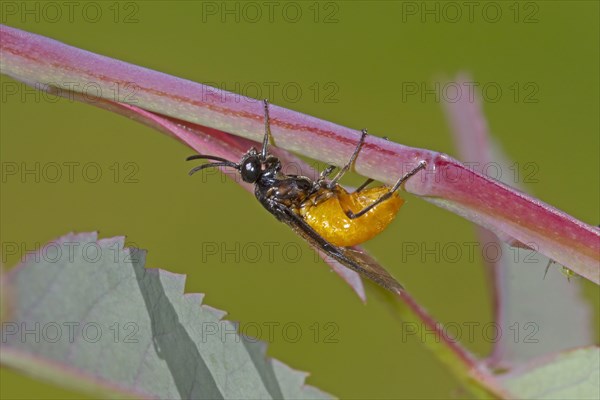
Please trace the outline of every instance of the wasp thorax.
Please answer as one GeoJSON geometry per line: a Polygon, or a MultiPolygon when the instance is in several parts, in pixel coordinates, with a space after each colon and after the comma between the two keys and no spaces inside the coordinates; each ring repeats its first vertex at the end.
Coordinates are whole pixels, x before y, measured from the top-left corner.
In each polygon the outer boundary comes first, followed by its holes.
{"type": "Polygon", "coordinates": [[[264,163],[264,168],[265,172],[277,173],[281,171],[282,166],[280,161],[277,157],[270,155],[266,158],[266,159],[264,163]]]}

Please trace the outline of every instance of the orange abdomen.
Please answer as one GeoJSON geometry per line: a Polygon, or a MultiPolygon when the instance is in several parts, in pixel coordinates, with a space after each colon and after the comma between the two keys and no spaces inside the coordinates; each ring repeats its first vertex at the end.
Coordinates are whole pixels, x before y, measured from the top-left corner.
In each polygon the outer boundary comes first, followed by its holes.
{"type": "Polygon", "coordinates": [[[381,186],[369,189],[365,189],[360,192],[350,194],[340,187],[336,188],[335,195],[315,205],[311,204],[310,200],[306,201],[306,205],[300,212],[304,220],[320,235],[334,245],[345,247],[360,244],[374,237],[386,228],[395,217],[404,201],[396,192],[391,197],[360,217],[352,220],[345,215],[344,208],[356,213],[372,203],[388,191],[389,187],[381,186]]]}

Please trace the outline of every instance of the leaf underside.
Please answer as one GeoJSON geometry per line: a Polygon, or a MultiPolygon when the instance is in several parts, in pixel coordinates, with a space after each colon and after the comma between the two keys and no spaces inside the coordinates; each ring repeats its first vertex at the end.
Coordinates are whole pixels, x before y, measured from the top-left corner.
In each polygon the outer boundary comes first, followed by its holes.
{"type": "Polygon", "coordinates": [[[558,354],[550,361],[513,375],[509,375],[503,380],[505,385],[517,398],[530,399],[554,399],[558,400],[571,399],[600,399],[600,347],[587,347],[558,354]]]}
{"type": "Polygon", "coordinates": [[[36,254],[30,254],[25,262],[5,275],[11,290],[9,320],[3,323],[3,340],[0,361],[4,364],[64,386],[110,397],[179,398],[205,399],[278,398],[332,398],[326,393],[304,384],[307,373],[296,371],[277,361],[265,357],[266,344],[237,335],[235,323],[222,319],[225,313],[202,304],[203,294],[183,294],[185,277],[157,269],[145,269],[145,251],[124,248],[124,237],[98,240],[96,233],[68,234],[49,244],[36,254]]]}

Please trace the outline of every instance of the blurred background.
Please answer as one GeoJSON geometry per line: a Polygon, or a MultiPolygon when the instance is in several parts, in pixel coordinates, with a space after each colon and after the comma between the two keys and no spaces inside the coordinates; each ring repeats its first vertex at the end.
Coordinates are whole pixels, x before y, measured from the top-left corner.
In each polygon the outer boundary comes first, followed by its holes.
{"type": "MultiPolygon", "coordinates": [[[[491,2],[352,1],[332,2],[254,2],[188,1],[82,2],[12,2],[2,2],[2,24],[47,36],[83,49],[256,98],[357,129],[367,127],[370,133],[407,145],[431,149],[457,156],[435,83],[467,71],[483,93],[483,108],[493,134],[516,168],[503,171],[537,197],[590,224],[599,224],[599,3],[591,1],[491,2]]],[[[251,195],[217,173],[188,177],[189,164],[182,160],[193,152],[176,141],[139,124],[94,107],[38,93],[2,75],[0,155],[3,164],[39,171],[39,177],[2,174],[1,204],[2,264],[11,269],[24,253],[70,231],[99,231],[102,238],[125,234],[129,244],[149,250],[146,266],[188,275],[186,291],[206,293],[205,303],[228,312],[228,318],[247,325],[264,327],[258,336],[270,342],[268,354],[295,368],[310,372],[308,383],[342,398],[461,398],[469,395],[416,337],[404,334],[403,326],[374,294],[375,288],[368,283],[366,305],[286,227],[267,214],[251,195]],[[296,324],[303,333],[294,341],[282,331],[286,324],[296,324]],[[60,164],[62,175],[56,180],[53,165],[60,164]],[[267,326],[279,323],[270,339],[267,326]],[[7,252],[7,245],[17,244],[20,250],[7,252]],[[70,178],[68,164],[75,166],[70,178]]],[[[389,229],[364,246],[440,321],[464,326],[492,322],[491,295],[480,255],[469,258],[464,244],[477,240],[470,222],[412,196],[389,229]],[[458,261],[421,251],[412,256],[401,252],[407,242],[428,250],[454,242],[466,251],[458,261]]],[[[1,367],[0,392],[2,398],[80,398],[86,396],[39,382],[1,367]]],[[[464,345],[483,357],[493,346],[478,330],[464,345]]],[[[598,327],[598,288],[581,278],[585,296],[595,307],[593,326],[598,327]]],[[[349,175],[346,184],[358,184],[361,178],[349,175]]]]}

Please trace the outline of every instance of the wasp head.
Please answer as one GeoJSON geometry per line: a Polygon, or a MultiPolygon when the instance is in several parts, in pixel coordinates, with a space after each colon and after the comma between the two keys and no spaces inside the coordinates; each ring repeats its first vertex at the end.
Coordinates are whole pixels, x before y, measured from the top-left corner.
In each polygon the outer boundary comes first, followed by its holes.
{"type": "Polygon", "coordinates": [[[273,176],[280,172],[281,168],[281,162],[276,156],[268,155],[263,161],[260,154],[253,147],[243,157],[239,164],[240,173],[243,181],[250,183],[255,183],[263,175],[273,176]]]}
{"type": "Polygon", "coordinates": [[[255,183],[261,175],[262,171],[262,163],[256,149],[252,148],[244,156],[239,164],[239,170],[243,181],[249,183],[255,183]]]}

